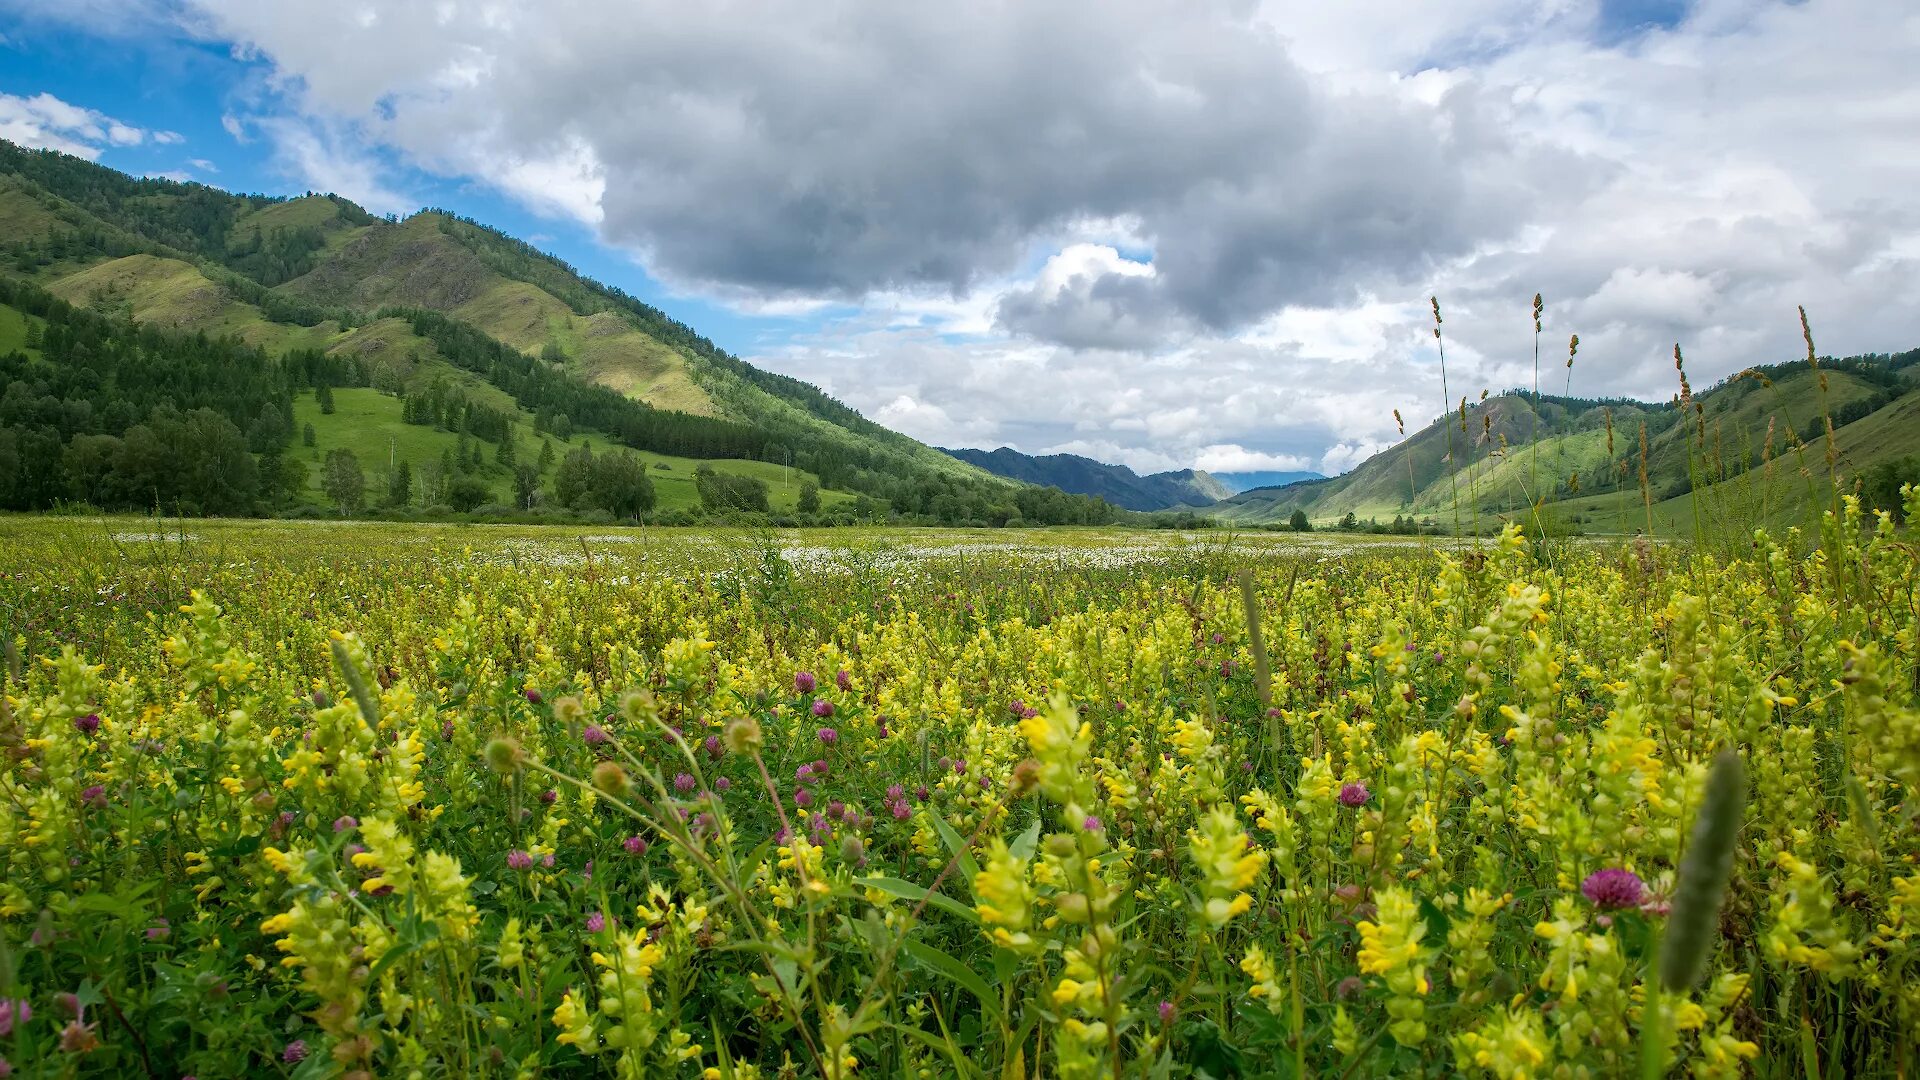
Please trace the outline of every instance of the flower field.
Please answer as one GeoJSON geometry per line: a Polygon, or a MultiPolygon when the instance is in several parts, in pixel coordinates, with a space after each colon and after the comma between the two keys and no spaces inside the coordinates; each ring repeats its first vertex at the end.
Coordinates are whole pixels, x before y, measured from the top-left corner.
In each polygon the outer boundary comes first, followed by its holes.
{"type": "Polygon", "coordinates": [[[709,1077],[1901,1076],[1920,1066],[1920,825],[1920,560],[1913,538],[1849,508],[1816,536],[1759,537],[1735,560],[1622,541],[1538,547],[1517,531],[1478,546],[1076,532],[1004,544],[944,533],[719,534],[206,522],[0,520],[0,627],[10,640],[0,748],[0,1076],[709,1077]]]}

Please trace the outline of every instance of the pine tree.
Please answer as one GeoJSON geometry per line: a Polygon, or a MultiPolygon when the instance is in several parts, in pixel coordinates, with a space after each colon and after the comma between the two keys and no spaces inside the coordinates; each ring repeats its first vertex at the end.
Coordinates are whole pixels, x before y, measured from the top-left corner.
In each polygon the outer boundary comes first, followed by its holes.
{"type": "Polygon", "coordinates": [[[323,381],[316,389],[316,398],[322,414],[333,414],[335,410],[335,402],[331,386],[323,381]]]}
{"type": "Polygon", "coordinates": [[[403,459],[390,476],[387,502],[390,506],[403,507],[410,503],[412,491],[412,480],[410,464],[403,459]]]}
{"type": "Polygon", "coordinates": [[[304,425],[302,436],[302,442],[304,447],[314,447],[316,444],[316,432],[314,426],[309,422],[304,425]]]}

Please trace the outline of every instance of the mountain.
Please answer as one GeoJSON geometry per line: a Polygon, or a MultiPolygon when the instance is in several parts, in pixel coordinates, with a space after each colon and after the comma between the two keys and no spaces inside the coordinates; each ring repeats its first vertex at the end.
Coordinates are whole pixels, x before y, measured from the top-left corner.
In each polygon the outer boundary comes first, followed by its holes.
{"type": "Polygon", "coordinates": [[[1441,418],[1340,477],[1262,487],[1239,493],[1204,511],[1222,522],[1249,524],[1285,522],[1298,510],[1316,524],[1401,518],[1467,531],[1507,518],[1531,519],[1535,504],[1553,523],[1609,531],[1687,531],[1704,514],[1729,527],[1798,524],[1820,501],[1806,496],[1827,482],[1825,431],[1832,420],[1836,471],[1845,485],[1877,468],[1920,473],[1910,460],[1920,449],[1920,349],[1905,353],[1793,362],[1750,369],[1705,391],[1662,403],[1571,398],[1515,391],[1492,397],[1441,418]]]}
{"type": "Polygon", "coordinates": [[[1222,498],[1257,488],[1281,486],[1304,480],[1322,479],[1324,474],[1308,471],[1238,471],[1232,472],[1214,471],[1210,474],[1227,492],[1222,498]]]}
{"type": "Polygon", "coordinates": [[[1229,497],[1233,491],[1206,472],[1188,469],[1139,476],[1126,466],[1106,464],[1083,456],[1068,454],[1031,456],[1004,446],[993,451],[942,448],[944,453],[999,476],[1032,484],[1057,488],[1068,493],[1098,497],[1118,507],[1141,512],[1207,506],[1229,497]]]}
{"type": "MultiPolygon", "coordinates": [[[[233,194],[200,184],[129,176],[75,157],[0,143],[0,278],[24,288],[1,322],[42,333],[69,317],[37,296],[143,329],[234,340],[282,373],[286,438],[302,433],[301,446],[255,447],[255,455],[287,451],[318,469],[327,449],[345,448],[385,466],[438,462],[469,437],[499,456],[464,469],[494,502],[508,501],[525,454],[539,454],[542,483],[551,482],[572,432],[643,453],[660,484],[690,492],[700,463],[721,473],[774,481],[771,509],[794,508],[808,483],[821,490],[823,511],[853,504],[922,521],[989,524],[1104,521],[1114,512],[1087,499],[1026,489],[876,424],[807,383],[759,369],[729,354],[669,315],[501,232],[439,210],[385,221],[332,194],[285,198],[233,194]],[[317,379],[327,382],[336,410],[319,410],[317,379]]],[[[65,448],[76,435],[120,437],[141,418],[115,414],[43,425],[28,412],[0,413],[0,428],[53,430],[65,448]]],[[[31,385],[59,383],[52,373],[26,365],[15,372],[31,385]]],[[[325,501],[312,475],[294,502],[325,501]]],[[[228,417],[243,430],[257,418],[228,417]]]]}

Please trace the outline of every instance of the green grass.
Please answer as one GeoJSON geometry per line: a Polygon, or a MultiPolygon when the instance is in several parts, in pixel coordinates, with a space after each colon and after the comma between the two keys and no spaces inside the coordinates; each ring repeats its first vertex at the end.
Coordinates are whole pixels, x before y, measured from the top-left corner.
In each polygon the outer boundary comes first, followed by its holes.
{"type": "Polygon", "coordinates": [[[11,307],[0,305],[0,355],[21,351],[32,357],[39,358],[39,351],[26,348],[25,343],[29,323],[39,321],[11,307]]]}
{"type": "MultiPolygon", "coordinates": [[[[388,465],[406,461],[414,476],[416,502],[423,468],[438,465],[444,453],[458,450],[459,435],[427,426],[408,424],[401,419],[401,399],[367,388],[335,389],[335,413],[323,415],[312,392],[300,395],[295,402],[295,439],[288,452],[308,466],[307,501],[319,506],[328,504],[321,487],[322,467],[328,451],[341,447],[354,451],[367,478],[369,505],[383,501],[388,465]],[[297,433],[311,422],[317,436],[313,447],[303,446],[297,433]]],[[[636,454],[647,466],[656,491],[658,511],[697,510],[700,505],[693,478],[701,460],[647,452],[621,450],[636,454]]],[[[769,484],[771,508],[776,512],[794,512],[803,482],[818,478],[805,471],[757,461],[717,459],[708,462],[716,471],[759,478],[769,484]]],[[[568,443],[553,439],[554,461],[541,475],[543,487],[549,484],[562,456],[584,443],[598,452],[616,447],[604,434],[576,431],[568,443]]],[[[494,444],[481,443],[486,462],[481,474],[494,494],[493,502],[509,503],[512,497],[511,472],[493,462],[494,444]]],[[[531,415],[515,408],[516,460],[532,464],[538,463],[542,439],[533,435],[531,415]]],[[[830,509],[854,500],[845,492],[821,490],[822,509],[830,509]]]]}
{"type": "Polygon", "coordinates": [[[257,232],[271,232],[276,229],[318,228],[328,233],[327,244],[330,248],[344,242],[363,227],[351,226],[342,220],[340,209],[333,201],[323,196],[307,196],[269,205],[237,218],[229,235],[229,245],[235,244],[257,232]]]}

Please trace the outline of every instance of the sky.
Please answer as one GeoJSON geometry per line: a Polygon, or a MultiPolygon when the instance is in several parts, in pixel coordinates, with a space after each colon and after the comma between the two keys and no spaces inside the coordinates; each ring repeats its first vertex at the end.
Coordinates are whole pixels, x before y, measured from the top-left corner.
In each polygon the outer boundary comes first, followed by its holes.
{"type": "Polygon", "coordinates": [[[1343,471],[1409,433],[1459,397],[1535,384],[1548,392],[1669,398],[1677,342],[1694,385],[1804,354],[1796,305],[1806,305],[1823,356],[1920,347],[1920,7],[1883,0],[1348,0],[1338,4],[1219,0],[987,0],[971,5],[900,4],[895,0],[504,0],[371,3],[352,0],[0,0],[0,138],[76,153],[126,171],[283,195],[332,190],[384,215],[440,206],[501,228],[657,305],[754,364],[810,381],[880,422],[937,445],[1080,453],[1139,469],[1343,471]]]}

